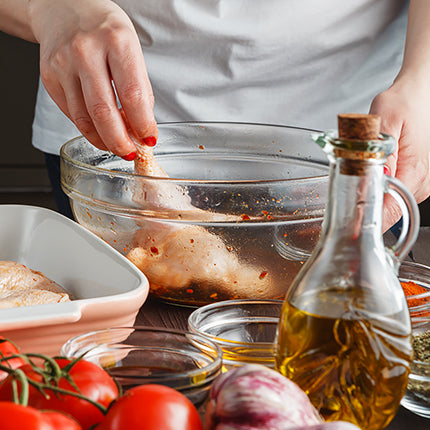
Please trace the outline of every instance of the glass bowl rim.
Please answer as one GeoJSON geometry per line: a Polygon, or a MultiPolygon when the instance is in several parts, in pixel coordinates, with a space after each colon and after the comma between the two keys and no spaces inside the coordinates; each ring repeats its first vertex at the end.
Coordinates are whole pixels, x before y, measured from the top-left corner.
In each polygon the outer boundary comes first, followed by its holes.
{"type": "MultiPolygon", "coordinates": [[[[233,299],[219,302],[210,303],[195,310],[188,316],[188,327],[191,332],[196,333],[213,341],[212,342],[222,346],[231,346],[235,345],[240,346],[246,346],[252,349],[257,349],[263,346],[272,346],[275,342],[249,342],[235,341],[221,338],[211,334],[204,332],[197,328],[196,320],[203,312],[208,311],[237,306],[241,304],[276,304],[282,306],[284,301],[276,299],[264,299],[260,300],[256,299],[233,299]]],[[[279,321],[279,318],[266,316],[268,317],[264,317],[267,322],[274,322],[279,321]]]]}
{"type": "MultiPolygon", "coordinates": [[[[183,371],[172,373],[160,373],[152,379],[160,379],[160,381],[173,381],[179,379],[188,378],[190,379],[201,374],[203,371],[207,373],[208,377],[215,376],[221,371],[222,365],[222,350],[217,344],[198,333],[177,329],[161,327],[150,327],[137,325],[132,327],[128,326],[111,327],[87,332],[73,337],[64,343],[61,349],[61,355],[69,357],[65,352],[66,345],[71,344],[75,341],[104,332],[113,332],[123,330],[128,330],[131,332],[145,332],[162,333],[170,335],[176,335],[188,340],[191,336],[204,345],[205,344],[214,350],[213,361],[207,365],[202,367],[187,371],[183,371]]],[[[137,375],[133,376],[127,375],[127,379],[150,379],[150,376],[137,375]]],[[[192,384],[196,387],[207,383],[207,378],[200,383],[192,384]]],[[[192,346],[197,347],[192,343],[188,343],[192,346]]],[[[97,345],[102,346],[105,342],[97,345]]],[[[204,351],[200,351],[207,355],[204,351]]]]}
{"type": "MultiPolygon", "coordinates": [[[[329,176],[328,172],[329,166],[320,162],[309,160],[302,160],[310,164],[315,164],[319,166],[323,166],[327,168],[327,174],[294,179],[290,178],[280,179],[246,180],[214,180],[192,179],[169,177],[148,176],[142,175],[132,172],[123,172],[90,165],[73,159],[66,152],[67,147],[77,141],[84,139],[88,144],[92,146],[83,135],[79,135],[65,142],[60,149],[60,158],[66,162],[87,171],[110,175],[114,174],[116,177],[127,178],[139,178],[148,179],[166,182],[180,182],[186,184],[200,184],[209,185],[211,184],[232,186],[236,185],[293,182],[307,183],[317,180],[328,180],[329,176]]],[[[301,127],[267,123],[214,121],[180,121],[178,122],[160,122],[157,126],[175,126],[188,125],[199,126],[221,125],[269,127],[303,131],[313,133],[317,133],[320,131],[301,127]]],[[[99,150],[101,153],[112,154],[112,157],[116,157],[121,160],[121,158],[108,151],[99,150]]]]}

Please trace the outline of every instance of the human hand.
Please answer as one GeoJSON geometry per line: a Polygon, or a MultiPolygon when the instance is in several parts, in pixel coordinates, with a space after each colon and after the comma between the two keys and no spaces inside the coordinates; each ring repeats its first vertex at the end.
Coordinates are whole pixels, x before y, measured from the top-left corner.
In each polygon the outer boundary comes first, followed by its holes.
{"type": "Polygon", "coordinates": [[[28,10],[33,32],[40,45],[40,72],[42,81],[47,91],[63,112],[72,120],[83,135],[97,148],[110,151],[129,160],[134,158],[136,151],[135,145],[128,135],[127,129],[117,105],[113,82],[120,102],[132,130],[142,143],[154,146],[158,137],[158,131],[153,112],[154,99],[138,37],[130,20],[123,10],[111,0],[32,0],[28,10]]]}
{"type": "MultiPolygon", "coordinates": [[[[430,121],[428,117],[430,110],[430,89],[426,83],[420,86],[418,82],[406,79],[399,79],[390,88],[376,96],[371,106],[370,113],[376,114],[381,117],[381,131],[393,136],[398,143],[395,152],[389,156],[385,164],[388,168],[392,176],[400,180],[414,196],[418,204],[430,196],[430,121]]],[[[384,231],[400,219],[401,212],[399,207],[393,198],[386,198],[384,204],[384,231]]]]}

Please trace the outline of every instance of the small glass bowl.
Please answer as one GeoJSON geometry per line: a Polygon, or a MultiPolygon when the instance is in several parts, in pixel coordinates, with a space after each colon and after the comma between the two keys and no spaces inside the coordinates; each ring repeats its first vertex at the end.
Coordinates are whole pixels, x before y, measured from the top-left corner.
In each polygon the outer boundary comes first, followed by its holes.
{"type": "MultiPolygon", "coordinates": [[[[408,384],[406,392],[401,402],[402,406],[414,413],[425,418],[430,418],[430,362],[422,361],[415,359],[411,366],[411,372],[409,376],[408,384]]],[[[412,325],[414,337],[423,333],[428,332],[430,333],[430,317],[422,317],[412,318],[412,325]]]]}
{"type": "Polygon", "coordinates": [[[220,346],[223,354],[223,370],[250,363],[256,363],[265,365],[269,367],[275,367],[275,361],[273,349],[273,345],[275,338],[283,301],[279,300],[230,300],[207,305],[197,309],[189,315],[188,324],[190,331],[201,335],[220,346]]]}
{"type": "Polygon", "coordinates": [[[210,387],[214,379],[221,373],[222,359],[222,352],[216,344],[198,334],[169,329],[140,327],[111,328],[91,332],[77,336],[67,341],[62,347],[61,354],[67,357],[77,357],[84,353],[84,358],[99,365],[109,372],[116,380],[124,391],[134,386],[148,384],[160,384],[169,386],[179,391],[188,397],[197,408],[201,407],[208,397],[210,387]]]}
{"type": "Polygon", "coordinates": [[[421,294],[413,295],[408,295],[406,296],[411,318],[422,317],[430,317],[430,267],[425,265],[413,262],[403,262],[399,269],[399,279],[401,283],[406,282],[412,282],[428,291],[421,294]]]}

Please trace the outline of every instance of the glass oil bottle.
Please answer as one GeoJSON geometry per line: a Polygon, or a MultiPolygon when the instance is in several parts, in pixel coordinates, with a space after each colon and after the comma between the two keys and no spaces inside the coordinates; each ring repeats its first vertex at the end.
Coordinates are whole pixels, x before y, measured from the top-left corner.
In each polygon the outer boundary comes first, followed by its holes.
{"type": "Polygon", "coordinates": [[[402,258],[406,256],[417,237],[419,225],[418,209],[413,197],[399,181],[384,175],[383,165],[388,155],[393,152],[395,144],[393,137],[379,133],[380,117],[373,115],[347,114],[338,116],[339,134],[333,132],[320,134],[314,138],[327,152],[330,163],[329,195],[321,235],[313,253],[297,276],[285,298],[275,344],[276,364],[278,370],[302,388],[325,419],[329,421],[342,420],[351,422],[363,429],[373,430],[385,428],[395,415],[406,387],[412,356],[410,319],[406,300],[397,276],[397,270],[402,258]],[[395,197],[403,213],[403,228],[397,243],[390,249],[384,247],[382,232],[382,211],[385,191],[395,197]]]}

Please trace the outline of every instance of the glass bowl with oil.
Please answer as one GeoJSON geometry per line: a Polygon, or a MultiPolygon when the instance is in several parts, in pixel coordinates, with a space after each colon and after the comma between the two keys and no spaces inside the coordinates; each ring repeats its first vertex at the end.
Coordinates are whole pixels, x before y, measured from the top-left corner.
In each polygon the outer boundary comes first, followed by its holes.
{"type": "Polygon", "coordinates": [[[282,300],[259,300],[245,299],[243,300],[229,300],[211,304],[198,308],[190,314],[188,321],[189,330],[206,338],[219,346],[222,351],[223,371],[249,363],[256,363],[274,368],[275,364],[273,346],[283,302],[282,300]]]}
{"type": "Polygon", "coordinates": [[[404,262],[400,265],[399,272],[399,278],[406,296],[407,301],[411,318],[422,317],[430,317],[430,267],[423,264],[412,262],[404,262]]]}
{"type": "Polygon", "coordinates": [[[95,331],[77,336],[67,341],[62,347],[61,354],[67,357],[76,357],[85,353],[84,358],[101,366],[113,376],[124,391],[137,385],[152,384],[160,384],[172,387],[187,396],[197,408],[203,407],[208,397],[210,387],[215,378],[221,373],[222,359],[222,352],[218,345],[201,335],[172,329],[140,327],[120,327],[95,331]]]}
{"type": "Polygon", "coordinates": [[[413,335],[414,359],[412,363],[406,392],[401,402],[402,406],[414,413],[425,418],[430,418],[430,316],[420,317],[411,318],[413,335]]]}

